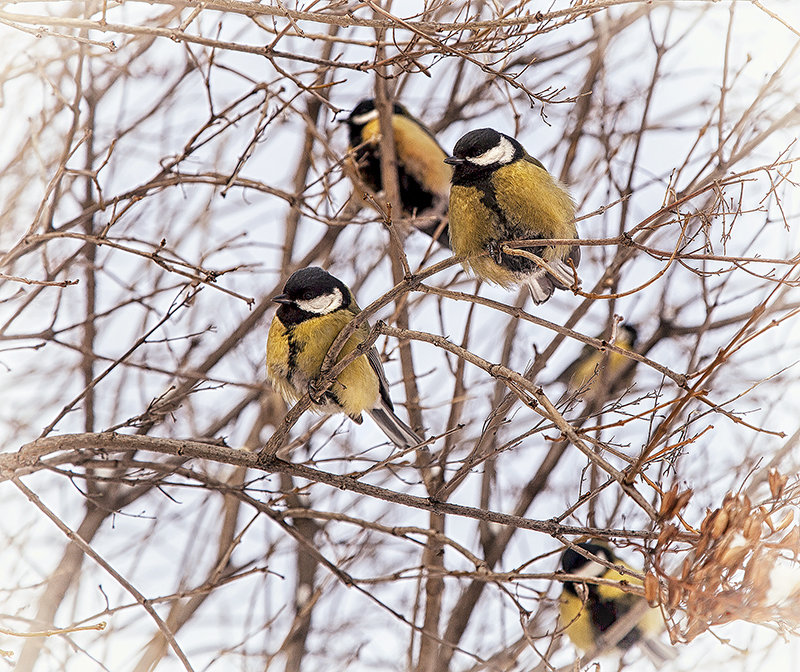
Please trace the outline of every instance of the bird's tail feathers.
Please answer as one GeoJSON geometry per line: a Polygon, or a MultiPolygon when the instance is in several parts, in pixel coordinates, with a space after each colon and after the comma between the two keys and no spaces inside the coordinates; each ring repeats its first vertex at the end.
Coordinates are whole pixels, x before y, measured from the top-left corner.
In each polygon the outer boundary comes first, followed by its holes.
{"type": "Polygon", "coordinates": [[[574,273],[572,268],[564,261],[560,259],[554,259],[547,262],[553,273],[547,273],[554,285],[560,289],[567,289],[574,284],[574,273]]]}
{"type": "Polygon", "coordinates": [[[656,635],[642,637],[638,643],[640,649],[658,670],[667,662],[677,657],[677,651],[675,647],[664,642],[656,635]]]}
{"type": "Polygon", "coordinates": [[[538,305],[547,301],[553,294],[556,286],[549,275],[544,270],[540,269],[526,279],[526,284],[530,292],[533,302],[538,305]]]}
{"type": "Polygon", "coordinates": [[[407,425],[396,416],[392,409],[387,406],[383,400],[381,400],[380,406],[366,411],[378,426],[395,445],[401,448],[405,448],[415,446],[425,441],[407,425]]]}
{"type": "Polygon", "coordinates": [[[570,288],[574,283],[574,273],[572,267],[560,258],[546,261],[549,271],[539,267],[532,275],[527,278],[526,283],[529,289],[534,303],[538,305],[548,300],[552,295],[555,288],[565,290],[570,288]]]}

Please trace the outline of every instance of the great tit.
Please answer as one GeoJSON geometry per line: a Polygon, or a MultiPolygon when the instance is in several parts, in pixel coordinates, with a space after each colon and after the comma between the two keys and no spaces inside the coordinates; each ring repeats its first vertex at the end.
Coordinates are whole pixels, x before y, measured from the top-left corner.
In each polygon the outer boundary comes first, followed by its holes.
{"type": "MultiPolygon", "coordinates": [[[[635,362],[621,354],[609,351],[604,353],[590,345],[585,345],[578,357],[555,380],[567,384],[568,392],[582,390],[584,398],[606,391],[612,393],[622,390],[629,385],[633,378],[635,362]]],[[[624,323],[619,325],[614,344],[623,350],[634,351],[638,335],[637,329],[630,324],[624,323]]]]}
{"type": "MultiPolygon", "coordinates": [[[[564,581],[560,601],[560,625],[576,647],[587,653],[594,648],[602,634],[610,628],[632,608],[642,602],[644,598],[609,585],[564,581]]],[[[616,645],[617,652],[622,653],[636,644],[657,667],[676,655],[674,648],[665,644],[658,637],[665,627],[659,609],[649,608],[638,622],[616,645]]],[[[623,574],[584,557],[569,547],[562,555],[561,566],[564,572],[588,578],[600,578],[613,581],[624,581],[631,585],[641,586],[642,582],[629,574],[623,574]]],[[[576,545],[605,561],[631,569],[629,565],[623,562],[605,545],[589,542],[576,545]]]]}
{"type": "MultiPolygon", "coordinates": [[[[405,107],[398,103],[393,104],[392,124],[401,203],[406,216],[442,215],[446,212],[452,169],[443,162],[447,156],[429,129],[411,115],[405,107]]],[[[349,146],[354,150],[359,174],[364,183],[375,193],[382,190],[382,174],[380,164],[381,139],[378,112],[373,99],[367,99],[360,102],[352,111],[346,121],[349,131],[349,146]]],[[[439,234],[438,240],[441,244],[450,247],[446,227],[442,228],[438,218],[432,222],[421,225],[419,229],[431,236],[439,234]]]]}
{"type": "Polygon", "coordinates": [[[541,304],[551,297],[555,288],[566,289],[574,283],[574,272],[568,261],[577,268],[580,258],[580,246],[566,245],[529,247],[523,250],[545,261],[551,270],[547,270],[528,257],[503,253],[502,246],[508,241],[532,239],[576,239],[575,206],[565,186],[547,172],[539,161],[528,154],[517,140],[490,128],[483,128],[468,132],[456,143],[453,154],[444,161],[454,166],[449,203],[449,227],[451,247],[455,254],[467,258],[465,263],[477,276],[507,288],[519,284],[527,284],[535,304],[541,304]],[[487,252],[489,256],[477,256],[487,252]]]}
{"type": "MultiPolygon", "coordinates": [[[[309,385],[319,375],[324,358],[337,335],[360,311],[351,291],[345,284],[319,267],[308,267],[294,272],[284,286],[283,293],[273,298],[279,305],[270,327],[266,348],[267,374],[273,387],[290,403],[296,401],[309,390],[309,385]]],[[[365,354],[358,357],[342,371],[314,409],[323,414],[345,413],[359,425],[362,421],[362,412],[368,413],[391,441],[402,448],[419,445],[423,440],[395,415],[384,370],[377,350],[373,347],[365,354]]],[[[370,325],[363,323],[347,340],[338,357],[338,361],[356,348],[368,335],[370,325]]]]}

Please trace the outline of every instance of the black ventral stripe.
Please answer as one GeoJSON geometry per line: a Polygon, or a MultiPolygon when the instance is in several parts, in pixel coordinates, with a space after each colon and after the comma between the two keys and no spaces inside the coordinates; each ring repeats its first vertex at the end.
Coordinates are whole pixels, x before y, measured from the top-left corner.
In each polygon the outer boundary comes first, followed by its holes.
{"type": "Polygon", "coordinates": [[[299,345],[295,337],[293,328],[287,328],[287,337],[288,349],[287,362],[289,371],[294,371],[297,366],[297,360],[300,349],[299,345]]]}
{"type": "MultiPolygon", "coordinates": [[[[540,234],[535,234],[529,229],[510,222],[505,215],[496,198],[496,192],[491,180],[491,174],[481,179],[478,186],[481,190],[481,203],[495,215],[497,219],[496,225],[498,234],[494,241],[499,245],[509,241],[541,238],[540,234]]],[[[524,257],[502,253],[500,265],[510,271],[517,273],[531,273],[540,268],[536,263],[524,257]]],[[[519,248],[541,257],[545,246],[519,248]]]]}

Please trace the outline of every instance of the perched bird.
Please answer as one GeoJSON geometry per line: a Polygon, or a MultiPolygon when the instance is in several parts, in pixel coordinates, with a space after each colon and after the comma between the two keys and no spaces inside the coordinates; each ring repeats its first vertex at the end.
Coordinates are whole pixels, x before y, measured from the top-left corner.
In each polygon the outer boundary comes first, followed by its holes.
{"type": "MultiPolygon", "coordinates": [[[[405,215],[414,216],[429,214],[440,216],[446,213],[452,168],[444,163],[447,155],[437,142],[431,131],[411,115],[403,105],[394,102],[392,120],[400,195],[400,199],[405,215]]],[[[379,192],[382,188],[380,125],[374,99],[367,99],[360,102],[352,111],[346,121],[349,131],[349,146],[354,150],[359,174],[364,183],[374,192],[379,192]]],[[[446,227],[441,228],[439,217],[417,228],[431,236],[439,234],[439,242],[449,247],[446,227]]]]}
{"type": "MultiPolygon", "coordinates": [[[[267,375],[274,388],[290,403],[296,401],[309,390],[309,384],[319,375],[323,361],[332,343],[345,326],[361,311],[348,286],[319,267],[308,267],[294,272],[284,286],[283,293],[273,298],[279,305],[270,327],[267,343],[267,375]]],[[[368,413],[391,441],[400,447],[414,446],[422,442],[421,438],[395,415],[386,377],[377,351],[374,347],[348,365],[339,375],[314,409],[323,414],[345,413],[359,425],[362,421],[362,412],[368,413]]],[[[370,327],[365,323],[359,326],[346,342],[338,356],[338,362],[365,340],[370,327]]]]}
{"type": "Polygon", "coordinates": [[[548,300],[556,287],[566,289],[574,283],[574,273],[567,261],[577,267],[580,259],[580,247],[568,245],[530,247],[522,250],[546,262],[550,270],[544,269],[532,259],[502,252],[502,246],[508,241],[534,239],[576,239],[575,206],[565,186],[548,173],[538,160],[528,155],[518,140],[490,128],[483,128],[468,132],[456,143],[453,155],[444,160],[454,167],[449,203],[449,224],[451,247],[455,254],[466,257],[466,264],[477,276],[507,288],[519,284],[528,285],[534,303],[540,304],[548,300]],[[487,252],[490,256],[477,256],[487,252]]]}
{"type": "MultiPolygon", "coordinates": [[[[560,626],[567,634],[575,646],[585,652],[592,650],[603,633],[610,628],[632,608],[642,602],[643,598],[609,585],[564,581],[560,602],[560,626]]],[[[658,609],[652,608],[647,610],[638,622],[616,645],[618,652],[624,652],[636,644],[657,667],[676,655],[675,649],[660,640],[657,635],[664,629],[664,622],[658,609]]],[[[628,574],[622,574],[584,557],[570,547],[562,554],[561,565],[564,572],[588,578],[600,578],[613,581],[625,581],[631,585],[642,586],[641,581],[628,574]]],[[[594,543],[582,543],[577,546],[610,563],[631,569],[627,564],[618,559],[607,546],[594,543]]]]}
{"type": "MultiPolygon", "coordinates": [[[[566,383],[568,392],[582,391],[584,399],[604,391],[610,394],[622,390],[630,384],[633,378],[635,361],[615,352],[603,352],[590,345],[585,345],[578,357],[555,379],[559,382],[566,383]]],[[[637,329],[631,324],[623,323],[618,327],[614,344],[623,350],[634,351],[638,335],[637,329]]]]}

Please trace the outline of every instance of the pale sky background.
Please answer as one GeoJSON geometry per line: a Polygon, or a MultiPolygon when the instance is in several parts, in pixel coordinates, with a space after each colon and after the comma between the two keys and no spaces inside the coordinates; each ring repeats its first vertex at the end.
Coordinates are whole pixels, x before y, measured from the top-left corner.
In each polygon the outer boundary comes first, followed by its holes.
{"type": "MultiPolygon", "coordinates": [[[[119,233],[157,241],[166,226],[191,233],[182,241],[181,254],[210,268],[242,267],[219,281],[226,288],[258,298],[277,282],[279,232],[287,206],[273,197],[232,189],[224,199],[207,187],[188,186],[145,201],[119,224],[119,233]],[[234,242],[205,257],[226,239],[234,242]]],[[[139,502],[92,544],[149,597],[175,592],[176,565],[198,562],[198,577],[207,569],[203,547],[213,543],[202,523],[219,515],[219,499],[187,487],[174,487],[167,497],[139,502]],[[146,547],[132,549],[130,540],[153,534],[146,547]]],[[[65,373],[78,355],[51,345],[39,351],[0,348],[0,426],[4,450],[16,450],[40,431],[84,384],[65,373]]],[[[251,634],[253,652],[268,647],[261,625],[291,604],[294,577],[281,566],[285,579],[253,601],[263,583],[239,581],[217,591],[202,608],[214,617],[197,620],[177,637],[198,670],[226,670],[226,659],[215,661],[222,621],[251,634]]],[[[709,112],[685,107],[705,90],[712,101],[718,91],[729,2],[719,2],[664,66],[670,76],[654,98],[652,120],[685,127],[709,112]]],[[[188,130],[200,126],[209,114],[205,94],[191,77],[178,87],[174,109],[120,140],[102,177],[106,193],[119,193],[158,172],[158,160],[182,149],[188,130]]],[[[9,567],[8,585],[35,585],[50,573],[65,540],[12,486],[1,489],[0,566],[9,567]]],[[[374,627],[363,634],[351,628],[325,655],[342,660],[361,645],[366,653],[347,670],[402,670],[408,639],[408,630],[353,592],[338,587],[338,597],[317,606],[315,624],[360,618],[364,610],[375,611],[374,627]]],[[[729,68],[744,68],[728,104],[743,110],[750,104],[745,94],[757,87],[796,44],[799,36],[748,3],[738,2],[729,68]]],[[[696,444],[703,457],[680,471],[685,484],[707,496],[691,503],[694,520],[743,481],[742,456],[752,439],[715,417],[713,439],[696,444]]],[[[184,47],[165,40],[147,59],[151,70],[117,88],[115,107],[106,99],[99,147],[143,112],[171,82],[184,47]]],[[[670,172],[685,154],[692,133],[650,133],[642,148],[643,167],[631,205],[634,222],[658,208],[670,172]]],[[[262,371],[268,317],[212,375],[231,386],[195,394],[196,417],[177,416],[173,435],[187,436],[202,423],[203,404],[212,409],[240,383],[253,383],[253,371],[262,371]]],[[[211,350],[249,310],[243,302],[207,287],[199,294],[190,316],[166,325],[165,334],[174,337],[202,329],[203,353],[211,350]]],[[[282,189],[292,177],[302,127],[289,117],[271,128],[241,174],[282,189]]],[[[108,619],[117,632],[107,652],[102,637],[89,634],[73,636],[114,670],[129,670],[153,626],[138,608],[121,610],[108,619]]],[[[780,645],[766,628],[736,624],[715,631],[718,637],[750,652],[743,670],[793,671],[800,652],[796,638],[780,645]]],[[[13,153],[28,119],[54,94],[46,87],[21,78],[2,90],[0,158],[13,153]]],[[[563,129],[569,105],[550,105],[545,124],[538,111],[524,112],[519,141],[554,171],[563,162],[563,129]]],[[[368,237],[354,227],[337,241],[338,264],[330,270],[348,284],[382,257],[385,241],[381,230],[368,237]]],[[[143,409],[170,384],[167,376],[141,375],[138,385],[99,402],[97,428],[109,426],[143,409]]],[[[65,621],[103,612],[106,594],[114,606],[131,600],[107,575],[87,561],[81,591],[67,601],[65,621]]],[[[641,42],[615,46],[607,69],[621,95],[636,96],[647,83],[653,55],[641,42]]],[[[744,351],[736,370],[743,389],[750,381],[798,360],[797,324],[765,339],[775,347],[752,358],[744,351]]],[[[779,406],[773,406],[774,392],[746,400],[749,422],[795,431],[800,412],[796,368],[793,381],[779,406]]],[[[62,477],[42,473],[25,481],[71,526],[81,519],[83,503],[74,486],[62,477]]],[[[144,329],[147,313],[135,305],[98,336],[98,349],[111,358],[121,355],[144,329]]],[[[215,144],[193,156],[185,169],[229,171],[251,137],[251,121],[226,138],[224,152],[215,144]]],[[[722,668],[730,651],[708,634],[682,649],[669,671],[722,668]]],[[[447,102],[435,78],[416,77],[402,94],[403,103],[422,119],[435,120],[447,102]]],[[[17,64],[29,51],[40,58],[54,48],[50,39],[37,40],[0,25],[0,67],[17,64]]],[[[453,306],[440,323],[434,303],[423,303],[412,315],[411,327],[460,337],[465,317],[463,306],[453,306]]],[[[562,481],[566,490],[540,498],[529,515],[543,520],[560,513],[574,498],[574,461],[554,472],[551,488],[562,481]]],[[[450,390],[434,372],[418,380],[432,430],[441,431],[447,417],[450,390]]],[[[517,615],[497,595],[473,626],[491,627],[487,640],[519,636],[517,615]]],[[[654,330],[661,288],[620,301],[616,310],[649,334],[654,330]]],[[[103,284],[99,307],[115,305],[139,279],[140,265],[116,256],[112,271],[119,280],[103,284]]],[[[520,530],[501,564],[510,569],[559,545],[549,538],[520,530]]],[[[502,108],[445,130],[438,136],[446,151],[468,129],[487,125],[514,134],[514,114],[502,108]]],[[[499,355],[497,314],[476,306],[475,352],[495,362],[499,355]]],[[[372,502],[314,485],[315,506],[370,517],[372,502]]],[[[371,93],[372,75],[348,72],[330,99],[346,110],[371,93]]],[[[367,457],[379,459],[387,454],[381,433],[367,421],[360,428],[332,417],[325,427],[357,434],[360,443],[377,446],[367,457]]],[[[525,323],[511,361],[521,371],[549,334],[525,323]]],[[[578,160],[571,189],[584,214],[608,201],[593,182],[582,180],[578,160]]],[[[240,560],[256,556],[273,531],[262,515],[248,531],[236,553],[240,560]]],[[[216,61],[246,70],[254,80],[276,77],[264,61],[243,54],[223,53],[216,61]]],[[[218,104],[232,100],[251,84],[216,68],[212,79],[218,104]]],[[[787,147],[797,156],[795,131],[785,131],[759,150],[748,165],[770,162],[787,147]]],[[[667,31],[674,41],[697,20],[695,1],[683,0],[667,31]]],[[[391,287],[389,267],[384,259],[386,273],[374,274],[358,290],[362,307],[391,287]]],[[[616,230],[616,209],[582,223],[581,237],[600,237],[616,230]]],[[[759,243],[759,254],[780,257],[798,248],[798,234],[776,229],[773,250],[759,243]]],[[[0,226],[0,248],[16,241],[34,216],[31,210],[0,226]]],[[[558,323],[576,301],[562,292],[535,313],[558,323]]],[[[252,24],[225,19],[220,39],[259,41],[252,24]]],[[[584,249],[583,282],[587,288],[601,275],[603,251],[584,249]]],[[[800,29],[800,3],[764,1],[796,29],[800,29]]],[[[581,347],[574,342],[563,347],[542,377],[549,382],[581,347]]],[[[148,5],[129,3],[109,13],[128,24],[151,13],[148,5]]],[[[490,394],[494,381],[471,369],[469,393],[475,401],[490,394]]],[[[252,422],[250,408],[227,436],[229,446],[241,445],[252,422]]],[[[12,593],[5,600],[0,612],[32,616],[34,608],[12,593]]],[[[173,360],[167,343],[146,350],[146,362],[169,367],[173,360]]],[[[386,513],[386,519],[427,526],[427,513],[407,510],[386,513]]],[[[539,460],[545,449],[536,441],[515,448],[514,460],[539,460]]],[[[475,539],[473,521],[452,520],[447,532],[459,539],[475,539]]],[[[417,234],[405,243],[412,265],[422,259],[428,241],[417,234]]],[[[599,306],[579,326],[584,333],[598,333],[605,316],[599,306]]],[[[15,329],[41,330],[46,311],[30,311],[15,329]]],[[[279,486],[277,476],[250,474],[267,499],[279,486]]],[[[533,590],[547,590],[547,583],[521,583],[518,598],[533,610],[533,590]]],[[[800,200],[796,189],[786,193],[782,204],[795,226],[800,200]]],[[[454,502],[475,505],[477,478],[457,491],[454,502]]],[[[667,364],[684,356],[679,341],[672,351],[657,348],[650,356],[667,364]]],[[[32,254],[13,272],[40,277],[40,259],[32,254]]],[[[405,613],[409,606],[387,586],[375,588],[383,599],[405,613]]],[[[57,433],[81,431],[82,419],[77,412],[59,422],[57,433]]],[[[576,41],[589,26],[581,22],[542,38],[563,40],[570,30],[576,41]]],[[[321,225],[306,221],[302,228],[310,249],[324,230],[321,225]]],[[[487,409],[476,401],[465,410],[465,420],[481,423],[487,409]]],[[[654,370],[639,370],[639,385],[656,387],[660,378],[654,370]]],[[[691,297],[696,286],[671,284],[670,298],[691,297]]],[[[515,295],[483,285],[481,294],[510,302],[515,295]]],[[[567,665],[574,650],[565,646],[550,662],[567,665]]],[[[539,661],[529,649],[517,670],[531,670],[539,661]]],[[[346,130],[333,130],[334,146],[345,152],[346,130]]],[[[400,379],[397,357],[386,366],[390,382],[400,379]]],[[[182,669],[173,656],[159,664],[159,672],[182,669]]],[[[654,265],[640,258],[635,277],[646,277],[654,265]]],[[[643,440],[622,430],[617,439],[637,447],[643,440]]],[[[719,346],[731,334],[713,334],[707,357],[719,346]]],[[[77,655],[65,670],[86,670],[86,658],[77,655]]],[[[631,671],[653,669],[631,652],[631,671]]],[[[322,656],[307,659],[309,672],[325,669],[322,656]]],[[[47,3],[19,4],[13,11],[37,12],[47,3]]],[[[558,83],[574,90],[583,73],[577,71],[573,82],[561,74],[558,83]]],[[[30,204],[34,209],[44,185],[30,185],[30,204]]],[[[318,419],[308,415],[292,430],[295,436],[318,419]]],[[[76,305],[75,320],[80,320],[80,300],[63,291],[63,300],[76,305]]],[[[313,446],[322,455],[336,455],[337,444],[313,446]]],[[[17,286],[0,286],[0,301],[14,296],[17,286]]],[[[455,656],[454,670],[468,670],[472,661],[455,656]]],[[[0,303],[0,321],[7,319],[15,303],[0,303]]],[[[344,201],[350,186],[340,182],[333,192],[344,201]]],[[[555,556],[530,571],[547,571],[555,567],[555,556]]],[[[175,292],[165,292],[154,304],[168,306],[175,292]]],[[[56,223],[66,221],[79,210],[57,212],[56,223]]],[[[116,373],[98,391],[115,390],[116,373]]],[[[432,351],[416,344],[418,362],[432,351]]],[[[318,582],[333,583],[330,575],[318,569],[318,582]]],[[[21,647],[0,635],[0,648],[21,647]]],[[[602,660],[601,670],[616,670],[615,661],[602,660]]],[[[241,669],[260,669],[256,656],[241,669]]],[[[64,131],[56,125],[44,145],[64,131]]],[[[464,641],[472,645],[481,635],[468,633],[464,641]]],[[[655,32],[666,15],[654,13],[655,32]]],[[[382,562],[391,567],[392,550],[388,548],[382,562]]],[[[783,444],[779,438],[763,438],[776,448],[783,444]]],[[[521,422],[530,411],[518,409],[515,418],[521,422]]],[[[448,568],[460,563],[446,551],[448,568]]],[[[452,588],[444,599],[453,601],[459,592],[452,588]]],[[[211,473],[224,473],[226,468],[209,465],[211,473]]],[[[441,283],[460,271],[443,272],[441,283]]],[[[431,367],[443,366],[437,352],[431,367]]],[[[752,215],[755,228],[764,215],[752,215]]],[[[479,424],[465,431],[475,437],[479,424]]],[[[402,399],[401,384],[392,389],[402,399]]],[[[0,181],[1,200],[7,183],[0,181]]]]}

